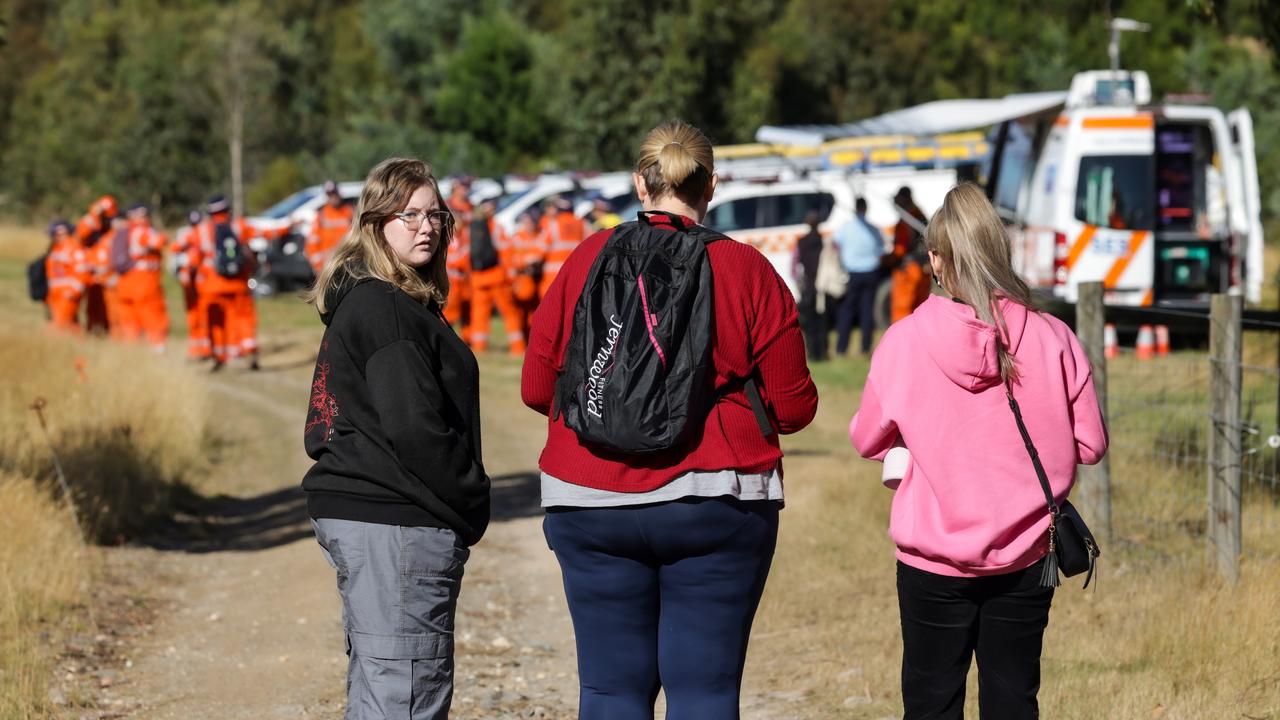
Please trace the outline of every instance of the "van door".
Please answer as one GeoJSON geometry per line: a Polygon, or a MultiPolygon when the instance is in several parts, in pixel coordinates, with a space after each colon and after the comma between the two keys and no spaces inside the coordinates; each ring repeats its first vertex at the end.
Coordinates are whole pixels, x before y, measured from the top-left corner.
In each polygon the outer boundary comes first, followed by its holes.
{"type": "Polygon", "coordinates": [[[1232,141],[1232,149],[1240,177],[1243,196],[1239,201],[1243,206],[1246,218],[1243,277],[1247,303],[1261,303],[1261,290],[1263,282],[1263,228],[1261,218],[1261,207],[1252,119],[1248,109],[1241,108],[1229,113],[1228,118],[1232,141]]]}
{"type": "Polygon", "coordinates": [[[1226,175],[1235,164],[1222,156],[1224,134],[1220,135],[1210,117],[1201,112],[1171,111],[1157,124],[1156,167],[1156,193],[1157,205],[1155,295],[1157,302],[1164,305],[1196,307],[1207,306],[1210,294],[1222,292],[1231,285],[1231,205],[1229,188],[1235,184],[1226,175]]]}

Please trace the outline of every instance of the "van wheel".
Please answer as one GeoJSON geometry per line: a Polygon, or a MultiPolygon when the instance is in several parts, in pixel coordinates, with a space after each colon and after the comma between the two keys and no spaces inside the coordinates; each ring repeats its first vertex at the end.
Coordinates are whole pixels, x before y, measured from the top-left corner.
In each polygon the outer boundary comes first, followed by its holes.
{"type": "Polygon", "coordinates": [[[874,304],[874,315],[876,327],[880,329],[887,329],[891,323],[892,311],[892,280],[885,280],[880,283],[876,290],[874,304]]]}

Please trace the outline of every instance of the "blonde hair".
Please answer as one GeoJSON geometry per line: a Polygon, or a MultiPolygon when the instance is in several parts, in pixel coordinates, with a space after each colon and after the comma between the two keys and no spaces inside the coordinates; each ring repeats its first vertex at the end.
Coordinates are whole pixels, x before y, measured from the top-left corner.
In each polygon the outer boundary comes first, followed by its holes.
{"type": "Polygon", "coordinates": [[[1017,381],[1019,376],[1014,358],[1008,351],[1008,328],[999,305],[999,298],[1005,298],[1035,311],[1028,286],[1013,270],[1010,242],[1003,223],[984,193],[972,183],[961,183],[948,192],[940,209],[933,216],[924,235],[927,248],[939,256],[941,265],[938,281],[951,295],[973,307],[979,319],[998,328],[997,352],[1001,377],[1008,381],[1017,381]]]}
{"type": "Polygon", "coordinates": [[[677,119],[658,125],[648,133],[641,145],[636,171],[643,177],[650,197],[656,200],[673,193],[681,200],[691,205],[696,204],[705,193],[714,171],[714,157],[711,141],[697,128],[677,119]]]}
{"type": "Polygon", "coordinates": [[[324,266],[313,288],[303,296],[323,314],[333,309],[326,306],[325,294],[338,284],[372,278],[388,282],[423,304],[432,300],[441,308],[446,307],[449,287],[446,266],[447,249],[453,233],[453,221],[442,226],[437,250],[425,266],[415,269],[403,262],[390,247],[382,230],[386,221],[405,208],[414,192],[424,186],[430,187],[442,209],[446,209],[435,177],[430,166],[419,159],[390,158],[373,168],[367,176],[356,209],[353,224],[324,266]]]}

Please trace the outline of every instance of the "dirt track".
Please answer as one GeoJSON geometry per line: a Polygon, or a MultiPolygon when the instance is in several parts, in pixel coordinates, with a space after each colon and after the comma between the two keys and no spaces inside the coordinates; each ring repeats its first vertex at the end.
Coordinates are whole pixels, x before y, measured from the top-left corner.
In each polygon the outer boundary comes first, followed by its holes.
{"type": "MultiPolygon", "coordinates": [[[[90,717],[185,718],[341,718],[345,664],[334,576],[314,544],[298,482],[310,463],[301,450],[301,431],[310,378],[310,341],[301,339],[267,354],[262,373],[231,370],[213,377],[217,410],[230,437],[220,451],[219,469],[209,484],[226,493],[195,504],[172,527],[143,546],[108,551],[109,572],[140,593],[154,614],[151,622],[135,629],[110,686],[96,691],[98,707],[111,710],[90,717]]],[[[535,462],[543,438],[540,419],[518,403],[518,362],[495,358],[482,368],[486,466],[494,480],[494,520],[468,565],[460,603],[455,718],[569,718],[575,716],[577,689],[572,634],[556,564],[542,537],[535,462]]],[[[747,717],[785,719],[792,696],[777,694],[743,699],[747,717]]]]}

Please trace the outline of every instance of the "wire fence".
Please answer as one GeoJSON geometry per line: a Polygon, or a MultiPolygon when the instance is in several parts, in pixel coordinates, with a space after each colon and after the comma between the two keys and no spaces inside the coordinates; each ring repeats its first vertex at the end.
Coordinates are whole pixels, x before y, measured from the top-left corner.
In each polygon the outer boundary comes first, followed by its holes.
{"type": "Polygon", "coordinates": [[[1209,519],[1210,444],[1214,432],[1219,429],[1240,437],[1240,488],[1242,553],[1245,558],[1280,555],[1280,373],[1276,333],[1266,332],[1245,333],[1240,371],[1240,413],[1238,418],[1214,418],[1211,389],[1213,360],[1206,349],[1184,350],[1144,360],[1128,348],[1107,363],[1108,426],[1110,431],[1111,491],[1113,527],[1117,540],[1147,547],[1176,559],[1194,561],[1204,557],[1209,519]]]}
{"type": "MultiPolygon", "coordinates": [[[[1242,437],[1241,476],[1243,550],[1245,557],[1280,554],[1280,434],[1280,372],[1272,352],[1272,363],[1258,364],[1247,357],[1242,366],[1242,400],[1240,420],[1235,427],[1242,437]]],[[[1275,335],[1266,335],[1273,345],[1276,339],[1275,335]]]]}

